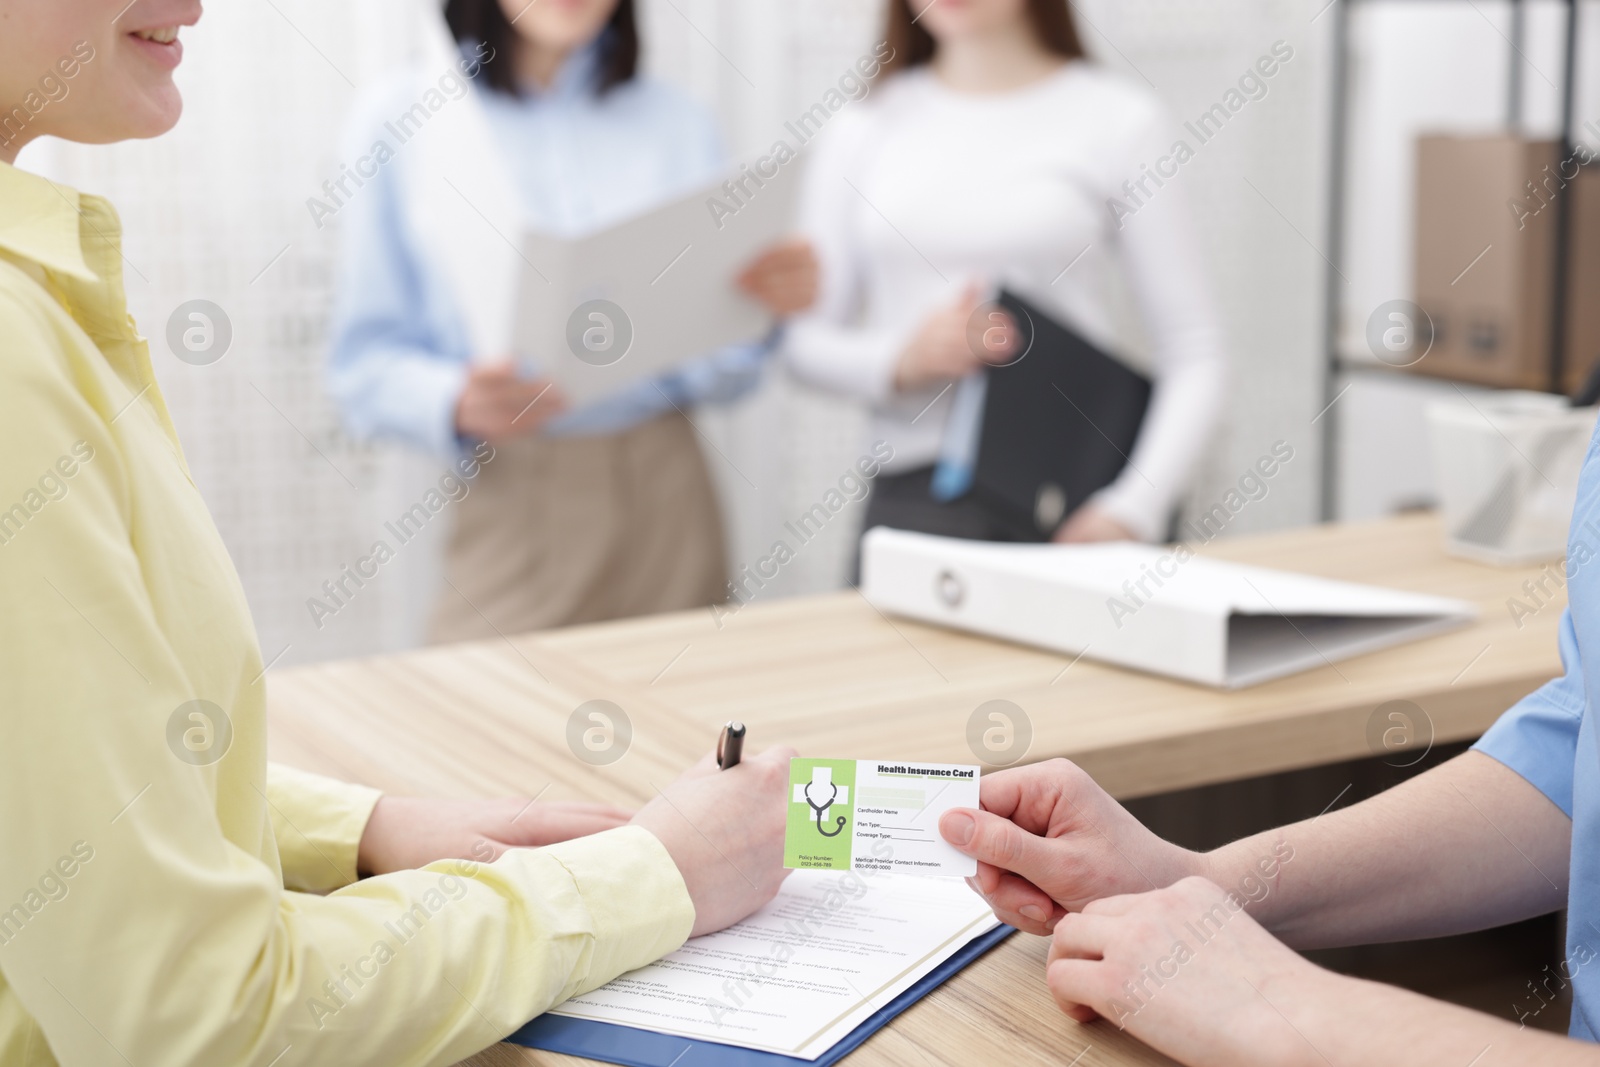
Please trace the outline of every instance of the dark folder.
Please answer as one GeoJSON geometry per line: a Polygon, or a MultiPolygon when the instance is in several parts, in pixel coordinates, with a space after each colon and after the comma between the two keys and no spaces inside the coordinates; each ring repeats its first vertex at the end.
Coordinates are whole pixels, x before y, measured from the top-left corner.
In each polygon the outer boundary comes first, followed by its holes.
{"type": "Polygon", "coordinates": [[[1149,380],[1009,290],[1002,290],[998,302],[1017,322],[1023,355],[1008,365],[990,367],[972,492],[1017,541],[1047,541],[1060,522],[1096,491],[1111,483],[1128,463],[1153,391],[1149,380]]]}

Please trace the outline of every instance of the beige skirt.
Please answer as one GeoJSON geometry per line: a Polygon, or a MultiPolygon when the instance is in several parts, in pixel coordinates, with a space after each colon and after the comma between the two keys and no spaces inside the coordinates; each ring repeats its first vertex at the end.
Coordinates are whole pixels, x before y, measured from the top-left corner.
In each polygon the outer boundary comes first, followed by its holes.
{"type": "Polygon", "coordinates": [[[566,438],[531,437],[497,446],[459,506],[444,565],[446,578],[429,635],[435,643],[483,639],[557,626],[707,606],[726,597],[727,563],[722,521],[712,481],[692,426],[683,415],[672,413],[615,435],[566,438]]]}

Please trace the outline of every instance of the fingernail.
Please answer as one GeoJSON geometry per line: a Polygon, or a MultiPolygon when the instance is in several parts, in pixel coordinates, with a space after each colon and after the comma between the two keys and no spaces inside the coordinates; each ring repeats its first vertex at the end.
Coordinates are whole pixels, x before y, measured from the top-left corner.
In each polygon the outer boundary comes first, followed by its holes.
{"type": "Polygon", "coordinates": [[[970,815],[957,811],[946,813],[941,823],[941,828],[947,841],[957,846],[966,846],[972,839],[975,832],[975,821],[970,815]]]}
{"type": "Polygon", "coordinates": [[[1043,909],[1037,905],[1031,904],[1021,906],[1018,910],[1021,915],[1036,922],[1043,923],[1047,917],[1043,909]]]}

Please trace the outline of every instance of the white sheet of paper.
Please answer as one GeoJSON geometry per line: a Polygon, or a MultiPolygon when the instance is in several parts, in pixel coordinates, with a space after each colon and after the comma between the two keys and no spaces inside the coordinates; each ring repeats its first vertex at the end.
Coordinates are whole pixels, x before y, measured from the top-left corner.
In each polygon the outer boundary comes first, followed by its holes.
{"type": "Polygon", "coordinates": [[[692,940],[675,953],[553,1009],[555,1014],[600,1021],[813,1060],[974,938],[1000,925],[986,904],[962,882],[882,873],[795,871],[772,903],[750,918],[723,931],[692,940]]]}
{"type": "Polygon", "coordinates": [[[532,232],[523,234],[513,348],[534,373],[553,379],[575,407],[611,393],[639,379],[654,377],[728,344],[760,340],[772,323],[767,311],[736,288],[735,277],[758,253],[785,235],[793,223],[799,162],[784,166],[760,188],[746,182],[750,194],[732,216],[711,210],[710,202],[732,203],[720,182],[697,190],[639,216],[574,240],[532,232]],[[584,308],[599,299],[621,308],[622,318],[605,309],[584,308]],[[589,336],[595,339],[580,358],[573,346],[589,336]]]}

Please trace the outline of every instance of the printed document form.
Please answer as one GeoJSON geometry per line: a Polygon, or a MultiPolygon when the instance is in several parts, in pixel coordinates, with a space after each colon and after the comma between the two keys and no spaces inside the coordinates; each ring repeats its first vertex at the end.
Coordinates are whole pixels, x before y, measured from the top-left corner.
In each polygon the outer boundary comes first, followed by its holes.
{"type": "Polygon", "coordinates": [[[796,871],[769,905],[750,918],[723,931],[691,940],[677,952],[553,1009],[552,1014],[594,1020],[814,1060],[973,939],[1000,925],[986,903],[960,880],[863,871],[796,871]]]}

